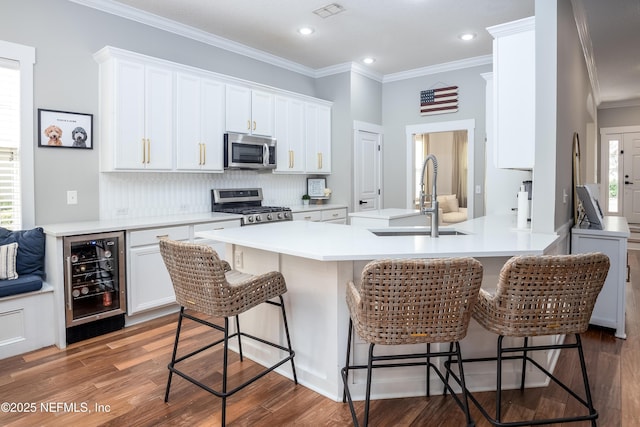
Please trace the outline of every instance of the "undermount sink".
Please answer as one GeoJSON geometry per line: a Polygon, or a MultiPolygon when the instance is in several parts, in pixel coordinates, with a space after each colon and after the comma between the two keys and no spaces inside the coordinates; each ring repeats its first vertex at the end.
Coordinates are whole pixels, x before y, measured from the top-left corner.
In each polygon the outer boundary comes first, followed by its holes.
{"type": "MultiPolygon", "coordinates": [[[[412,228],[406,229],[391,228],[389,229],[372,229],[368,231],[372,232],[374,235],[383,237],[384,236],[430,236],[431,234],[430,229],[421,229],[417,230],[412,228]]],[[[439,236],[463,235],[467,234],[456,230],[448,229],[439,229],[439,236]]]]}

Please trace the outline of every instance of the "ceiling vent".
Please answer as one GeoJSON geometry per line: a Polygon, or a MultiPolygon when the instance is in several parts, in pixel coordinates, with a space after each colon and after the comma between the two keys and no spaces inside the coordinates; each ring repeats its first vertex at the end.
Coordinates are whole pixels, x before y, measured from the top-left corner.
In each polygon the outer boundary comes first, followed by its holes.
{"type": "Polygon", "coordinates": [[[313,13],[324,19],[342,12],[346,9],[337,3],[332,3],[317,9],[313,11],[313,13]]]}

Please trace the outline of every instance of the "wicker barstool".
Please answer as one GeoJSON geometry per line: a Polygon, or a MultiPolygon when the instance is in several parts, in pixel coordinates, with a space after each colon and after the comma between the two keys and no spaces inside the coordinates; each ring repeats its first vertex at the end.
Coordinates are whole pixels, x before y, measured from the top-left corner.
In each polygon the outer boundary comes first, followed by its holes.
{"type": "Polygon", "coordinates": [[[597,414],[592,401],[580,335],[587,330],[592,311],[609,269],[609,258],[601,253],[571,255],[525,256],[510,258],[501,270],[495,295],[481,290],[472,317],[486,329],[498,335],[497,346],[497,357],[464,360],[464,364],[476,361],[497,361],[496,407],[495,419],[488,413],[470,393],[469,397],[489,422],[498,426],[517,426],[562,423],[590,420],[594,426],[597,414]],[[588,415],[551,419],[521,420],[503,423],[501,416],[502,386],[502,360],[523,360],[519,389],[524,390],[527,361],[534,365],[588,409],[588,415]],[[585,398],[581,397],[529,356],[532,351],[545,351],[553,349],[577,349],[583,378],[585,398]],[[576,343],[566,343],[534,346],[529,344],[529,337],[574,334],[576,343]],[[524,338],[522,346],[504,347],[503,342],[504,337],[524,338]]]}
{"type": "Polygon", "coordinates": [[[168,401],[172,377],[174,373],[222,399],[222,426],[226,421],[226,399],[233,394],[287,362],[291,362],[294,383],[297,384],[294,355],[291,345],[284,304],[282,296],[287,290],[285,281],[281,273],[274,271],[259,275],[250,275],[232,270],[227,262],[220,260],[216,252],[210,246],[160,239],[160,251],[172,281],[177,301],[181,307],[176,332],[172,357],[168,366],[169,372],[164,402],[168,401]],[[249,338],[286,352],[286,357],[229,391],[227,385],[228,345],[229,339],[237,336],[240,360],[243,360],[241,336],[249,338]],[[287,343],[287,347],[241,332],[238,315],[262,303],[266,303],[280,307],[282,315],[287,343]],[[176,364],[219,344],[224,344],[221,392],[204,384],[176,367],[176,364]],[[177,353],[181,327],[184,317],[224,333],[224,337],[178,358],[177,353]],[[188,313],[184,310],[190,310],[212,316],[224,318],[224,327],[206,321],[188,313]],[[229,334],[229,317],[235,317],[236,332],[229,334]],[[277,298],[279,302],[270,301],[277,298]]]}
{"type": "Polygon", "coordinates": [[[471,310],[476,301],[482,280],[483,269],[481,264],[473,258],[379,260],[368,263],[363,270],[360,287],[356,287],[352,282],[348,284],[346,297],[350,315],[347,348],[346,365],[341,371],[344,385],[343,402],[348,399],[354,425],[359,426],[348,384],[349,371],[355,369],[367,369],[367,376],[363,425],[368,426],[372,372],[374,368],[387,368],[403,366],[426,366],[427,386],[427,396],[430,396],[430,369],[434,370],[464,412],[468,425],[474,425],[469,413],[462,363],[458,368],[463,382],[461,399],[455,394],[442,373],[431,361],[432,357],[461,358],[459,341],[465,337],[471,316],[471,310]],[[352,332],[354,328],[359,336],[369,344],[368,365],[352,365],[350,359],[352,332]],[[425,353],[422,346],[416,353],[393,355],[374,355],[374,346],[379,345],[427,344],[425,353]],[[431,351],[431,343],[450,343],[448,351],[431,351]]]}

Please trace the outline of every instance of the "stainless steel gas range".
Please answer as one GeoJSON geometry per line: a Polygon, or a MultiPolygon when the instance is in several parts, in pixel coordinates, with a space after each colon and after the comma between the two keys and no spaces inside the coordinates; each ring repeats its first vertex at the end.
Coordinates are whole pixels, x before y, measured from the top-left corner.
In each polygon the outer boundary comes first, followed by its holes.
{"type": "Polygon", "coordinates": [[[261,188],[246,188],[242,189],[215,189],[211,190],[212,212],[219,212],[239,214],[243,216],[241,222],[242,226],[282,221],[288,221],[292,220],[292,216],[291,209],[286,207],[262,206],[263,195],[261,188]]]}

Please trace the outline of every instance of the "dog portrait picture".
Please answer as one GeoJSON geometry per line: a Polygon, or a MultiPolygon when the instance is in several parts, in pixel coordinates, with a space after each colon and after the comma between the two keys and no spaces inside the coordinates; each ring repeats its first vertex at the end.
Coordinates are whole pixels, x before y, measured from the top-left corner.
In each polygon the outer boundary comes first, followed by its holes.
{"type": "Polygon", "coordinates": [[[62,146],[62,133],[63,133],[61,128],[55,125],[50,125],[44,130],[44,134],[48,137],[47,145],[52,146],[62,146]]]}
{"type": "Polygon", "coordinates": [[[38,109],[39,147],[46,147],[70,148],[79,149],[93,149],[92,133],[93,114],[76,113],[54,110],[38,109]]]}

